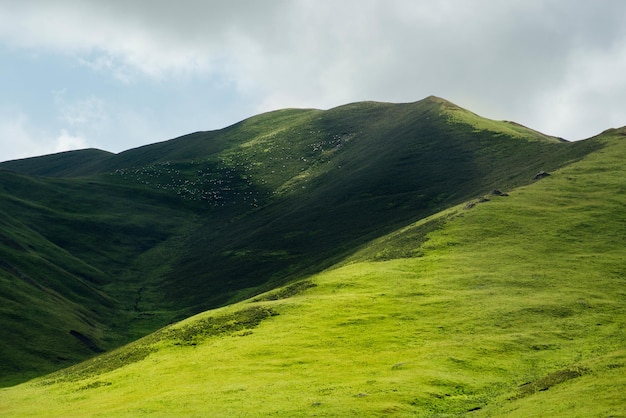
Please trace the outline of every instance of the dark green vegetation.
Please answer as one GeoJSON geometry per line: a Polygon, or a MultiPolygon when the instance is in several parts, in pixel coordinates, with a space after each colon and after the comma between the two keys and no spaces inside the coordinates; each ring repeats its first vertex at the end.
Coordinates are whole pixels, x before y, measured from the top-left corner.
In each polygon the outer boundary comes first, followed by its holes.
{"type": "Polygon", "coordinates": [[[107,373],[144,359],[151,353],[157,351],[154,345],[163,341],[179,346],[194,346],[203,342],[209,338],[230,335],[242,330],[249,330],[258,326],[261,321],[277,314],[270,309],[256,306],[246,308],[235,312],[219,316],[208,317],[182,326],[165,328],[153,333],[146,337],[128,345],[123,348],[112,351],[50,375],[50,378],[43,384],[48,385],[61,382],[76,381],[107,373]]]}
{"type": "MultiPolygon", "coordinates": [[[[566,143],[512,123],[488,121],[443,100],[433,97],[411,104],[357,103],[330,110],[284,110],[257,116],[219,131],[203,132],[117,154],[86,150],[0,164],[0,258],[0,379],[6,386],[57,369],[143,336],[167,324],[205,310],[234,303],[329,268],[363,248],[362,257],[383,260],[420,256],[426,235],[444,225],[440,219],[410,230],[419,233],[406,235],[394,231],[457,204],[489,194],[494,189],[507,191],[528,183],[539,170],[551,172],[601,148],[602,144],[597,138],[577,143],[566,143]],[[399,233],[405,244],[369,246],[373,239],[399,233]]],[[[259,301],[278,300],[308,289],[294,288],[265,295],[259,301]]]]}

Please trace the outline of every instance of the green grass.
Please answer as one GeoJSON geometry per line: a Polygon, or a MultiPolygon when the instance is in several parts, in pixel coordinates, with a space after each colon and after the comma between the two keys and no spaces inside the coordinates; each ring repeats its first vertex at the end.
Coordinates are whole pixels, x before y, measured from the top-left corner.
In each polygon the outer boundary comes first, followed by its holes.
{"type": "Polygon", "coordinates": [[[441,105],[449,121],[455,123],[459,123],[469,125],[473,127],[475,132],[485,131],[489,131],[499,135],[526,140],[532,138],[539,141],[556,142],[562,141],[562,139],[548,136],[539,132],[530,129],[522,125],[513,122],[507,121],[503,124],[502,121],[497,121],[484,118],[470,112],[442,99],[434,98],[432,99],[441,101],[441,105]]]}
{"type": "Polygon", "coordinates": [[[596,140],[605,147],[531,185],[508,190],[510,196],[495,196],[466,210],[465,202],[373,242],[337,266],[309,277],[307,282],[278,289],[256,299],[205,312],[85,364],[11,388],[0,390],[0,414],[7,416],[181,416],[311,416],[623,416],[626,381],[626,292],[625,179],[626,139],[624,130],[608,132],[596,140]],[[113,358],[120,360],[114,367],[88,367],[113,358]],[[389,250],[383,258],[378,255],[383,248],[389,250]]]}

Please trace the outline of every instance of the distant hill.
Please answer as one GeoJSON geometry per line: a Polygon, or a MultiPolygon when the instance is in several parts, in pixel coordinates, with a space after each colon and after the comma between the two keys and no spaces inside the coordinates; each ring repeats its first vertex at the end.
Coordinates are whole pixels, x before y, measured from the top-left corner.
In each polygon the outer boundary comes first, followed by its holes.
{"type": "Polygon", "coordinates": [[[354,103],[325,111],[289,109],[258,115],[222,130],[197,133],[116,154],[93,149],[0,163],[0,210],[3,226],[0,239],[0,293],[3,308],[0,312],[0,380],[8,385],[60,368],[142,337],[169,323],[209,309],[228,305],[316,274],[355,254],[377,239],[454,206],[488,194],[495,189],[505,192],[532,182],[537,171],[550,172],[584,158],[604,145],[599,139],[568,143],[513,123],[488,120],[435,96],[414,103],[394,104],[372,102],[354,103]]]}
{"type": "Polygon", "coordinates": [[[86,149],[84,150],[71,151],[36,157],[9,161],[0,163],[1,168],[29,175],[55,177],[73,177],[95,172],[94,168],[114,154],[105,151],[94,149],[86,149]]]}

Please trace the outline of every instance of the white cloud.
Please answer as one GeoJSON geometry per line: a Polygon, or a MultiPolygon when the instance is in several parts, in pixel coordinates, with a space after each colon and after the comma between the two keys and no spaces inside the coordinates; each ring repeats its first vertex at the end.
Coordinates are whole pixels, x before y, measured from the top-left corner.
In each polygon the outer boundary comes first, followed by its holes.
{"type": "Polygon", "coordinates": [[[159,79],[174,75],[210,72],[214,63],[230,54],[226,51],[233,46],[233,39],[245,32],[256,38],[255,30],[264,30],[263,18],[271,15],[285,2],[277,1],[266,3],[243,1],[234,1],[221,3],[200,1],[152,1],[148,4],[143,1],[36,1],[0,3],[0,38],[12,45],[25,48],[41,48],[70,55],[78,54],[78,61],[95,70],[110,72],[121,80],[130,81],[143,76],[159,79]]]}
{"type": "Polygon", "coordinates": [[[0,116],[0,161],[5,161],[58,152],[84,148],[88,148],[88,141],[80,136],[71,134],[65,129],[61,130],[59,134],[55,135],[34,128],[30,122],[28,116],[23,113],[7,112],[3,112],[0,116]]]}
{"type": "Polygon", "coordinates": [[[549,0],[478,0],[471,2],[464,0],[419,1],[413,0],[345,0],[340,2],[325,0],[302,0],[265,2],[237,0],[227,2],[189,1],[151,1],[149,7],[142,1],[56,1],[15,2],[3,16],[1,37],[22,46],[47,48],[78,55],[77,60],[92,69],[109,73],[128,83],[140,76],[160,79],[187,74],[219,73],[231,78],[242,92],[263,94],[265,102],[275,103],[283,100],[336,102],[360,95],[421,98],[412,92],[439,89],[458,90],[461,96],[475,96],[481,93],[494,101],[508,95],[527,92],[526,85],[548,85],[563,75],[565,61],[571,49],[585,46],[591,49],[605,45],[608,39],[624,35],[618,18],[626,9],[624,2],[605,0],[596,3],[549,0]]]}
{"type": "Polygon", "coordinates": [[[83,149],[88,147],[87,142],[85,139],[79,136],[75,136],[69,133],[63,129],[60,133],[55,139],[54,152],[59,152],[78,149],[83,149]]]}
{"type": "MultiPolygon", "coordinates": [[[[162,115],[185,115],[164,109],[171,105],[167,100],[153,101],[146,89],[176,89],[176,85],[210,79],[221,82],[220,94],[229,95],[224,101],[241,104],[242,118],[256,112],[285,107],[311,107],[326,108],[358,100],[413,101],[434,93],[488,117],[513,120],[557,136],[580,139],[611,126],[626,124],[623,78],[626,2],[619,0],[472,0],[279,0],[181,1],[100,0],[16,1],[0,2],[0,42],[13,48],[51,52],[67,58],[85,70],[100,75],[114,90],[143,86],[133,109],[111,101],[114,92],[105,100],[89,93],[55,102],[62,127],[77,138],[96,138],[106,150],[105,137],[114,133],[146,135],[145,141],[153,140],[156,129],[184,123],[165,120],[162,115]],[[157,119],[160,128],[147,127],[157,119]],[[121,108],[135,116],[120,115],[121,108]],[[120,122],[138,124],[121,128],[120,122]]],[[[226,109],[215,108],[213,119],[226,118],[226,109]]],[[[215,91],[198,90],[197,95],[216,95],[215,91]]],[[[202,119],[196,114],[189,115],[189,121],[202,119]]]]}
{"type": "Polygon", "coordinates": [[[12,114],[4,114],[0,115],[0,150],[1,148],[0,157],[1,161],[11,160],[39,154],[46,146],[37,141],[29,131],[27,116],[21,113],[14,113],[12,114]]]}
{"type": "Polygon", "coordinates": [[[624,106],[626,94],[626,40],[608,46],[605,50],[578,51],[572,54],[568,61],[568,68],[562,80],[542,95],[537,95],[536,105],[537,113],[534,118],[537,122],[537,129],[542,129],[549,133],[558,132],[567,139],[576,140],[590,137],[605,129],[626,126],[626,110],[624,106]]]}

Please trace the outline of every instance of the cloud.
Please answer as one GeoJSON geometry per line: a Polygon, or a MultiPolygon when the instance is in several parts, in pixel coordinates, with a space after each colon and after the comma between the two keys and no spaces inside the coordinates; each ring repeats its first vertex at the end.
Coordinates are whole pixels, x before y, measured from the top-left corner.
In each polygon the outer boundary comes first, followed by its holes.
{"type": "Polygon", "coordinates": [[[2,149],[0,156],[1,161],[25,157],[33,153],[37,154],[40,149],[40,145],[31,136],[27,129],[27,117],[23,114],[17,114],[0,116],[0,149],[2,149]]]}
{"type": "Polygon", "coordinates": [[[0,116],[0,161],[4,161],[29,157],[35,155],[41,155],[77,149],[88,148],[88,141],[80,136],[74,135],[63,129],[57,134],[51,134],[37,129],[32,126],[27,115],[23,113],[12,113],[4,111],[0,116]]]}
{"type": "Polygon", "coordinates": [[[64,123],[72,127],[79,129],[95,131],[101,130],[108,122],[109,118],[107,106],[104,100],[94,96],[78,99],[68,99],[66,90],[61,90],[53,93],[56,108],[59,113],[59,119],[64,123]]]}
{"type": "Polygon", "coordinates": [[[176,3],[168,1],[151,1],[149,5],[143,1],[53,1],[14,2],[0,5],[0,38],[12,45],[25,48],[42,48],[71,55],[78,54],[81,63],[95,70],[109,71],[121,80],[130,81],[141,75],[159,79],[173,75],[211,71],[211,67],[229,55],[229,51],[242,36],[255,38],[259,31],[265,31],[264,18],[274,21],[272,15],[287,3],[283,1],[264,3],[237,0],[229,2],[182,1],[176,3]]]}
{"type": "Polygon", "coordinates": [[[87,142],[83,137],[77,136],[72,135],[65,130],[61,130],[60,134],[55,138],[54,152],[59,152],[77,149],[82,149],[87,148],[87,142]]]}
{"type": "MultiPolygon", "coordinates": [[[[238,103],[242,118],[253,113],[284,107],[311,107],[326,108],[358,100],[415,101],[431,94],[442,96],[487,117],[513,120],[554,135],[575,138],[589,136],[611,125],[626,124],[623,82],[626,2],[619,0],[507,0],[437,0],[276,0],[264,2],[254,0],[208,1],[200,0],[110,1],[23,1],[0,3],[0,42],[13,48],[59,53],[86,70],[115,81],[111,88],[181,88],[210,78],[223,87],[197,91],[197,95],[224,95],[223,102],[238,103]]],[[[86,93],[83,97],[58,108],[68,130],[80,137],[95,137],[95,131],[113,133],[111,125],[124,119],[108,102],[86,93]]],[[[141,105],[134,114],[165,115],[168,102],[141,105]]],[[[143,125],[129,131],[148,132],[143,125]]],[[[227,112],[217,107],[212,113],[227,112]]]]}
{"type": "Polygon", "coordinates": [[[542,95],[537,95],[536,104],[537,114],[535,118],[546,132],[569,132],[569,139],[583,139],[596,134],[605,129],[626,126],[626,110],[624,106],[626,94],[626,41],[614,44],[603,50],[581,51],[572,55],[568,61],[569,66],[561,82],[542,95]]]}

